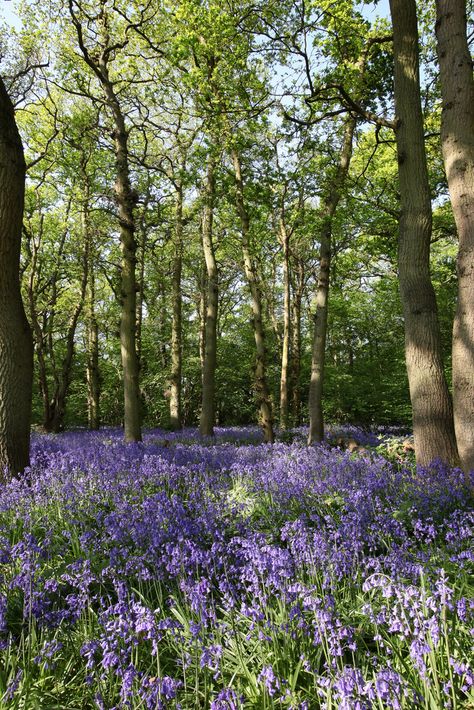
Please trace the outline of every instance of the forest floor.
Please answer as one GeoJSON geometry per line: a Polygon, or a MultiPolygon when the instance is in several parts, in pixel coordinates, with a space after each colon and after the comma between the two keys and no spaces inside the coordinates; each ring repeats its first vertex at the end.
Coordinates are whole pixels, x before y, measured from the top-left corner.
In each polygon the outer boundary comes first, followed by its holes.
{"type": "Polygon", "coordinates": [[[146,431],[143,444],[123,444],[119,429],[33,436],[31,466],[28,475],[1,488],[0,499],[0,709],[75,710],[125,708],[237,709],[388,708],[474,708],[474,670],[471,665],[474,633],[474,511],[460,471],[437,465],[418,471],[406,455],[409,446],[401,432],[362,432],[353,428],[331,429],[327,444],[306,447],[303,430],[294,430],[273,446],[262,445],[258,428],[217,428],[215,439],[202,440],[193,429],[174,434],[158,430],[146,431]]]}

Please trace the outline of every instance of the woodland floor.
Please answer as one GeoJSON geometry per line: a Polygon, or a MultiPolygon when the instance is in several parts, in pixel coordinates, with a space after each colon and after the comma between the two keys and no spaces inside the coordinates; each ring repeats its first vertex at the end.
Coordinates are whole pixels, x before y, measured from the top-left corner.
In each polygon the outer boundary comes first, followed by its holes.
{"type": "Polygon", "coordinates": [[[392,432],[363,432],[354,428],[332,429],[326,445],[306,447],[303,430],[293,430],[274,446],[262,445],[257,428],[217,428],[215,439],[203,440],[191,429],[173,435],[161,430],[146,431],[143,444],[124,445],[119,429],[33,436],[31,468],[27,476],[2,488],[0,495],[0,707],[9,709],[166,708],[229,710],[241,708],[428,708],[474,708],[474,673],[471,666],[474,619],[473,587],[474,512],[460,472],[439,466],[417,471],[404,454],[403,439],[392,432]],[[333,444],[346,445],[351,437],[362,447],[352,453],[333,444]]]}

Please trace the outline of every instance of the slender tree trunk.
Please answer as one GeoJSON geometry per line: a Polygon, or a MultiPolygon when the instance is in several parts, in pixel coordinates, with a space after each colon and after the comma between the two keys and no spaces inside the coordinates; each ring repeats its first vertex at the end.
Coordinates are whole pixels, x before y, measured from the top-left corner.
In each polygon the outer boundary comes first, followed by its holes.
{"type": "Polygon", "coordinates": [[[290,336],[291,310],[289,260],[289,235],[282,216],[280,220],[280,239],[283,250],[283,333],[281,367],[280,388],[280,425],[281,429],[287,429],[289,421],[289,377],[290,355],[290,336]]]}
{"type": "Polygon", "coordinates": [[[207,271],[205,262],[204,260],[201,268],[199,284],[200,288],[198,308],[199,322],[199,353],[201,372],[201,383],[202,385],[203,379],[205,356],[206,328],[207,296],[207,271]]]}
{"type": "MultiPolygon", "coordinates": [[[[39,388],[43,404],[43,427],[45,431],[54,431],[60,424],[56,425],[57,417],[57,408],[56,395],[61,386],[61,374],[63,365],[58,366],[55,355],[55,345],[53,336],[56,311],[58,299],[58,284],[68,230],[64,229],[60,238],[55,255],[56,264],[47,281],[51,288],[48,300],[48,308],[38,313],[37,302],[37,294],[45,289],[45,283],[41,281],[42,263],[40,257],[42,246],[44,227],[44,215],[41,214],[37,240],[25,229],[28,238],[27,246],[31,254],[30,272],[28,286],[28,299],[30,319],[33,330],[34,342],[34,348],[37,356],[39,388]],[[53,380],[51,387],[48,374],[49,369],[53,380]]],[[[66,224],[70,214],[71,200],[68,200],[66,212],[66,224]]]]}
{"type": "Polygon", "coordinates": [[[89,240],[89,257],[87,265],[87,295],[86,299],[87,307],[86,329],[87,347],[86,379],[87,381],[87,396],[88,428],[91,430],[98,430],[100,426],[100,403],[101,387],[99,363],[99,331],[96,310],[95,276],[94,269],[95,265],[94,252],[94,246],[90,237],[88,221],[88,215],[84,214],[85,228],[89,240]]]}
{"type": "Polygon", "coordinates": [[[90,266],[89,275],[89,290],[88,299],[89,303],[87,329],[87,392],[88,414],[88,426],[90,430],[98,430],[100,426],[100,396],[101,390],[99,360],[99,332],[97,318],[95,311],[95,280],[93,270],[90,266]]]}
{"type": "Polygon", "coordinates": [[[298,257],[293,268],[294,281],[292,286],[293,294],[291,310],[292,318],[291,337],[292,335],[291,357],[290,361],[291,371],[290,377],[292,394],[292,413],[294,425],[301,426],[301,386],[300,382],[301,364],[301,316],[302,300],[305,287],[305,270],[303,260],[298,257]]]}
{"type": "Polygon", "coordinates": [[[431,201],[424,143],[424,134],[420,95],[418,33],[415,0],[390,0],[393,29],[395,103],[398,125],[396,130],[401,208],[399,224],[399,284],[405,324],[405,352],[412,410],[416,460],[419,465],[427,465],[437,458],[453,464],[457,461],[451,400],[444,374],[436,299],[431,281],[429,261],[432,220],[431,201]]]}
{"type": "Polygon", "coordinates": [[[47,349],[45,333],[40,323],[36,305],[36,279],[38,271],[38,255],[40,244],[36,244],[31,236],[28,233],[28,248],[30,249],[31,257],[28,285],[28,309],[33,332],[33,340],[38,368],[38,381],[39,389],[43,405],[43,423],[49,420],[49,413],[50,397],[48,380],[46,363],[47,349]]]}
{"type": "Polygon", "coordinates": [[[110,79],[108,63],[113,57],[119,45],[112,45],[107,10],[103,0],[98,5],[96,44],[93,52],[87,47],[80,18],[77,13],[78,9],[73,0],[69,0],[68,4],[70,16],[77,33],[78,42],[85,62],[94,73],[101,84],[106,103],[113,121],[113,132],[115,159],[115,183],[114,188],[120,232],[121,260],[121,306],[120,339],[124,394],[124,437],[127,442],[141,441],[141,424],[139,374],[139,365],[136,342],[137,303],[136,294],[136,242],[135,237],[136,225],[134,211],[138,197],[131,187],[128,148],[128,133],[126,128],[124,115],[114,81],[110,79]]]}
{"type": "Polygon", "coordinates": [[[105,84],[107,98],[113,114],[115,126],[115,148],[116,170],[115,192],[120,226],[121,262],[121,307],[120,335],[121,355],[124,384],[124,437],[127,442],[141,441],[141,425],[139,375],[139,364],[136,345],[136,318],[137,310],[136,287],[136,249],[134,208],[136,199],[131,188],[128,158],[128,137],[122,112],[111,86],[105,84]]]}
{"type": "Polygon", "coordinates": [[[218,273],[213,244],[213,216],[215,197],[215,157],[211,154],[208,158],[206,179],[204,187],[204,205],[202,221],[202,242],[207,272],[206,314],[205,321],[205,337],[202,390],[202,406],[200,420],[200,433],[204,436],[213,436],[214,432],[215,412],[215,377],[217,357],[217,326],[218,304],[218,273]]]}
{"type": "Polygon", "coordinates": [[[25,313],[21,297],[19,278],[19,266],[24,202],[25,174],[26,170],[21,139],[16,125],[13,107],[4,85],[0,77],[0,294],[0,481],[23,471],[29,463],[29,455],[33,362],[33,349],[31,332],[25,313]]]}
{"type": "Polygon", "coordinates": [[[290,376],[292,395],[292,413],[294,426],[300,426],[301,422],[301,392],[300,383],[301,361],[301,295],[295,292],[292,307],[292,324],[291,333],[292,337],[291,358],[290,362],[291,368],[291,372],[290,376]]]}
{"type": "Polygon", "coordinates": [[[143,315],[143,309],[145,298],[145,272],[146,254],[147,232],[147,227],[145,218],[145,214],[148,207],[149,195],[144,200],[143,208],[139,222],[139,233],[140,237],[138,247],[138,256],[137,260],[138,264],[138,280],[136,291],[137,295],[136,312],[136,350],[139,370],[140,374],[144,364],[142,354],[142,337],[143,315]]]}
{"type": "Polygon", "coordinates": [[[266,357],[264,333],[262,314],[262,303],[255,266],[251,255],[249,241],[249,217],[245,206],[240,158],[237,151],[233,148],[232,157],[236,182],[236,202],[241,224],[242,249],[245,272],[251,294],[255,342],[256,346],[255,389],[260,421],[264,435],[264,441],[268,443],[274,443],[273,420],[266,375],[266,357]]]}
{"type": "Polygon", "coordinates": [[[443,105],[441,121],[441,135],[443,155],[451,201],[459,238],[459,248],[457,260],[458,286],[458,299],[454,322],[452,354],[454,421],[458,449],[462,465],[466,472],[474,470],[474,83],[472,69],[472,61],[467,40],[466,9],[466,0],[437,0],[437,18],[436,29],[443,105]]]}
{"type": "Polygon", "coordinates": [[[356,120],[351,114],[347,116],[339,161],[332,186],[324,201],[323,208],[323,222],[320,235],[320,258],[316,299],[316,310],[314,320],[311,375],[309,398],[309,414],[310,420],[308,440],[308,444],[322,441],[324,437],[323,394],[326,341],[327,333],[329,284],[332,253],[332,228],[333,218],[340,200],[342,191],[348,173],[352,152],[353,135],[355,130],[356,120]]]}
{"type": "Polygon", "coordinates": [[[83,245],[82,272],[80,291],[78,301],[72,313],[66,334],[66,350],[59,372],[55,372],[55,387],[52,399],[50,401],[48,411],[48,417],[44,422],[45,431],[57,433],[63,429],[67,398],[71,381],[73,360],[75,351],[75,340],[77,325],[83,306],[86,294],[89,268],[90,242],[89,228],[86,205],[82,215],[83,245]]]}
{"type": "Polygon", "coordinates": [[[173,239],[173,265],[172,288],[172,315],[171,348],[170,407],[170,425],[173,430],[182,429],[181,410],[181,382],[182,360],[182,302],[181,285],[183,238],[183,188],[180,181],[177,185],[175,211],[175,221],[173,239]]]}

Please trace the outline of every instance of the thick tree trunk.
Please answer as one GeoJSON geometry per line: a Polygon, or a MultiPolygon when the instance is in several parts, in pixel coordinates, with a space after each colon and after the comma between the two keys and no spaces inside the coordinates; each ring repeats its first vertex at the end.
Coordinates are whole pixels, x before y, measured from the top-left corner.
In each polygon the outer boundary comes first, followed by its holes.
{"type": "Polygon", "coordinates": [[[283,251],[283,335],[281,365],[280,390],[280,425],[281,429],[287,429],[289,422],[289,377],[290,355],[290,336],[291,310],[290,287],[289,242],[289,235],[282,216],[280,220],[280,239],[283,251]]]}
{"type": "Polygon", "coordinates": [[[459,238],[459,248],[457,260],[458,284],[458,302],[454,321],[452,359],[453,381],[454,421],[458,449],[462,465],[466,472],[474,470],[474,83],[471,58],[467,38],[466,15],[466,0],[437,0],[437,18],[436,29],[443,105],[441,121],[441,135],[443,154],[451,201],[459,238]]]}
{"type": "Polygon", "coordinates": [[[33,365],[33,349],[31,332],[25,313],[21,297],[19,278],[19,269],[25,185],[25,164],[21,140],[16,126],[13,107],[4,85],[0,77],[0,294],[0,480],[5,480],[23,470],[29,463],[29,451],[33,365]]]}
{"type": "Polygon", "coordinates": [[[233,148],[232,157],[236,182],[236,202],[241,224],[242,249],[245,272],[251,295],[253,316],[254,333],[256,348],[255,391],[259,413],[259,418],[264,434],[264,441],[269,444],[274,442],[273,422],[272,411],[266,376],[266,356],[264,332],[262,314],[262,301],[255,266],[251,255],[249,241],[249,217],[245,206],[240,158],[237,151],[233,148]]]}
{"type": "Polygon", "coordinates": [[[210,154],[207,165],[207,172],[203,195],[204,203],[202,222],[202,242],[207,272],[207,281],[204,356],[202,379],[202,406],[200,420],[200,433],[204,436],[213,436],[214,432],[215,412],[215,377],[217,358],[217,326],[218,304],[218,273],[213,244],[213,216],[215,197],[215,157],[210,154]]]}
{"type": "Polygon", "coordinates": [[[395,102],[398,125],[396,130],[401,208],[399,224],[399,284],[405,324],[405,352],[412,410],[416,460],[419,465],[427,465],[437,458],[455,464],[457,457],[451,401],[443,368],[440,333],[435,295],[431,281],[429,264],[432,212],[424,142],[423,120],[420,97],[418,32],[415,0],[390,0],[393,29],[395,102]]]}
{"type": "Polygon", "coordinates": [[[181,285],[183,238],[183,188],[181,183],[177,184],[175,211],[175,221],[173,239],[173,265],[172,288],[172,320],[171,343],[171,366],[170,389],[170,425],[173,430],[182,429],[181,410],[181,382],[182,360],[182,344],[181,340],[182,330],[182,302],[181,285]]]}
{"type": "Polygon", "coordinates": [[[340,200],[342,191],[349,169],[352,152],[353,135],[355,130],[356,120],[351,114],[347,116],[339,161],[333,181],[332,187],[324,200],[323,207],[323,222],[320,235],[320,259],[317,288],[312,349],[312,360],[309,399],[309,427],[308,444],[322,441],[324,437],[323,394],[326,343],[328,315],[328,303],[331,259],[332,255],[332,226],[333,218],[340,200]]]}

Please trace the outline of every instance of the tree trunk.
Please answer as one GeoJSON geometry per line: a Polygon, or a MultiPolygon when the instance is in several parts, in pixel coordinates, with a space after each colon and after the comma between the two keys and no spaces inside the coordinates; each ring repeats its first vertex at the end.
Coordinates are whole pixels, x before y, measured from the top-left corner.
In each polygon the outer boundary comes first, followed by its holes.
{"type": "Polygon", "coordinates": [[[199,276],[199,287],[200,287],[198,308],[199,318],[199,353],[201,372],[201,384],[202,386],[203,379],[205,356],[206,328],[207,296],[207,271],[205,261],[204,259],[199,276]]]}
{"type": "Polygon", "coordinates": [[[296,255],[293,270],[292,268],[293,278],[292,289],[293,293],[291,309],[292,320],[291,333],[292,340],[290,366],[291,372],[290,377],[292,396],[292,413],[294,426],[301,426],[301,386],[300,382],[301,364],[301,312],[303,295],[305,287],[305,269],[303,260],[296,255]]]}
{"type": "Polygon", "coordinates": [[[328,315],[328,304],[331,258],[332,254],[332,226],[333,218],[337,208],[348,172],[352,153],[352,146],[356,120],[351,114],[347,116],[339,161],[332,186],[323,203],[323,223],[320,236],[320,258],[316,299],[316,310],[314,320],[311,375],[309,398],[309,414],[310,420],[309,427],[308,444],[322,441],[324,437],[323,393],[325,357],[328,315]]]}
{"type": "Polygon", "coordinates": [[[31,332],[25,313],[21,297],[19,277],[19,267],[24,199],[25,175],[26,170],[21,139],[16,125],[12,103],[0,77],[0,294],[0,479],[4,480],[22,471],[29,463],[29,455],[33,362],[33,349],[31,332]]]}
{"type": "Polygon", "coordinates": [[[280,219],[280,239],[283,250],[283,333],[281,365],[280,390],[280,425],[281,429],[287,429],[289,416],[289,374],[290,352],[290,329],[291,315],[290,284],[289,261],[289,235],[284,223],[283,214],[280,219]]]}
{"type": "Polygon", "coordinates": [[[462,465],[466,472],[474,470],[474,84],[471,58],[467,38],[466,15],[466,0],[437,0],[437,18],[436,29],[443,105],[441,120],[441,136],[444,161],[453,211],[459,238],[459,248],[457,260],[458,286],[458,299],[454,322],[452,354],[454,421],[458,449],[462,465]]]}
{"type": "Polygon", "coordinates": [[[91,243],[88,265],[88,291],[87,298],[88,304],[87,321],[86,325],[87,329],[87,363],[86,367],[87,393],[88,428],[91,430],[98,430],[100,426],[100,400],[101,388],[99,362],[99,334],[98,323],[95,308],[95,281],[93,251],[93,246],[91,243]]]}
{"type": "MultiPolygon", "coordinates": [[[[33,332],[34,354],[35,352],[38,368],[38,384],[43,406],[43,424],[49,420],[49,415],[50,397],[46,363],[47,353],[47,341],[46,334],[41,326],[37,310],[36,297],[36,278],[38,274],[38,260],[40,243],[35,243],[33,236],[27,232],[27,248],[30,252],[31,256],[28,284],[28,309],[33,332]]],[[[42,226],[39,233],[42,234],[42,226]]],[[[56,277],[53,272],[53,279],[56,277]]]]}
{"type": "Polygon", "coordinates": [[[249,217],[245,206],[240,158],[237,151],[233,148],[232,157],[236,182],[236,202],[241,224],[242,249],[245,272],[251,294],[253,317],[254,333],[256,348],[255,391],[259,413],[259,417],[266,443],[273,443],[274,439],[272,411],[266,377],[266,356],[262,312],[262,304],[255,266],[250,253],[249,236],[249,217]]]}
{"type": "Polygon", "coordinates": [[[123,115],[105,66],[102,69],[104,90],[114,119],[115,165],[116,169],[115,192],[120,229],[121,261],[121,305],[120,340],[124,390],[124,437],[126,442],[134,442],[141,441],[141,424],[139,378],[139,364],[136,345],[136,318],[137,312],[136,285],[136,250],[134,209],[136,201],[136,197],[131,188],[128,155],[128,136],[123,115]]]}
{"type": "Polygon", "coordinates": [[[215,377],[217,357],[217,326],[218,304],[218,273],[213,244],[213,216],[215,197],[215,159],[213,155],[209,155],[207,165],[207,172],[203,195],[204,203],[202,222],[202,242],[207,272],[207,282],[204,354],[202,392],[202,406],[200,420],[200,433],[204,436],[214,436],[215,408],[215,377]]]}
{"type": "Polygon", "coordinates": [[[98,430],[100,426],[100,395],[101,389],[99,363],[99,351],[98,324],[95,312],[95,292],[93,275],[90,287],[89,299],[90,303],[87,328],[87,380],[88,426],[90,430],[98,430]]]}
{"type": "Polygon", "coordinates": [[[77,325],[83,306],[86,294],[89,264],[90,236],[88,232],[87,206],[82,216],[83,242],[82,275],[80,291],[78,301],[71,316],[66,334],[66,351],[59,372],[55,373],[55,388],[53,396],[49,403],[48,416],[44,422],[44,427],[47,432],[58,432],[63,429],[67,398],[71,381],[72,369],[75,347],[75,340],[77,325]]]}
{"type": "Polygon", "coordinates": [[[301,294],[295,293],[293,298],[292,311],[292,324],[291,333],[292,337],[291,358],[290,362],[291,366],[291,373],[290,377],[292,396],[292,413],[294,426],[301,426],[301,392],[300,383],[301,361],[301,294]]]}
{"type": "Polygon", "coordinates": [[[124,437],[127,442],[141,441],[141,423],[139,377],[139,363],[136,344],[137,301],[136,296],[136,244],[135,235],[136,227],[134,211],[138,195],[131,189],[128,149],[128,134],[115,83],[110,79],[108,63],[116,52],[112,48],[107,13],[104,2],[99,3],[99,13],[96,17],[97,25],[96,39],[97,43],[93,52],[87,47],[80,18],[76,13],[77,7],[70,1],[69,11],[73,25],[76,29],[78,41],[84,60],[94,73],[101,84],[107,106],[112,117],[115,160],[115,181],[114,190],[118,213],[121,253],[121,305],[120,338],[124,396],[124,437]]]}
{"type": "Polygon", "coordinates": [[[181,410],[181,382],[182,360],[182,344],[181,340],[182,330],[182,304],[181,285],[183,238],[183,188],[181,182],[177,184],[175,211],[175,222],[173,238],[173,250],[172,303],[171,359],[170,396],[170,425],[173,430],[182,429],[181,410]]]}
{"type": "Polygon", "coordinates": [[[138,274],[136,292],[136,349],[139,371],[140,374],[144,365],[142,354],[142,342],[143,316],[145,297],[145,271],[147,240],[147,236],[146,213],[150,197],[148,192],[144,201],[139,222],[139,232],[140,238],[137,246],[138,258],[137,256],[138,268],[138,274]]]}
{"type": "Polygon", "coordinates": [[[423,121],[420,98],[418,33],[415,0],[390,0],[393,29],[395,104],[398,123],[396,130],[401,209],[399,224],[399,284],[405,324],[405,352],[412,410],[416,460],[419,465],[427,465],[437,458],[450,463],[456,463],[457,455],[451,402],[443,367],[440,332],[435,295],[430,276],[429,258],[432,221],[431,202],[425,151],[423,121]]]}
{"type": "MultiPolygon", "coordinates": [[[[79,297],[71,316],[65,337],[66,345],[66,351],[58,369],[52,355],[54,351],[52,341],[50,345],[50,350],[53,367],[54,383],[54,392],[45,409],[45,414],[43,423],[45,431],[57,433],[63,429],[67,398],[71,381],[73,360],[75,351],[75,341],[77,325],[85,301],[89,271],[89,267],[91,243],[91,236],[89,232],[89,218],[88,211],[89,191],[87,185],[84,185],[84,205],[81,217],[82,238],[83,242],[82,272],[79,297]]],[[[54,303],[58,300],[53,289],[54,303]]],[[[83,176],[85,173],[85,166],[83,166],[83,176]]]]}

